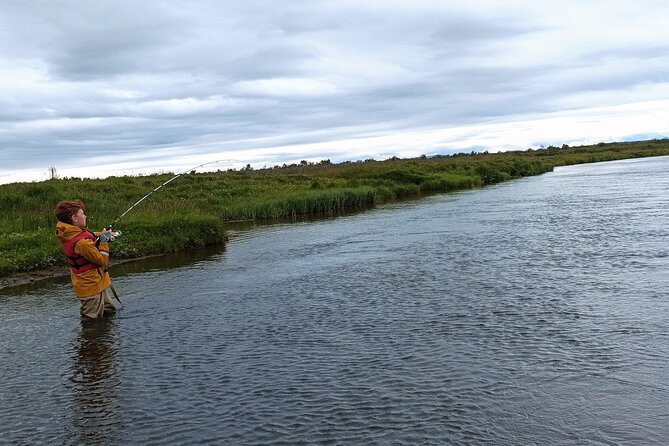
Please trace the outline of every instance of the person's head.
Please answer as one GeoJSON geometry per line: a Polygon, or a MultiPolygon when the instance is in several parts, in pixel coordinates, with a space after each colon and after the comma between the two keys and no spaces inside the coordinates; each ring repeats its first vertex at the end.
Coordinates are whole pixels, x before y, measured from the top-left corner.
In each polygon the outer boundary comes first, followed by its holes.
{"type": "Polygon", "coordinates": [[[62,201],[57,204],[54,212],[58,220],[62,222],[74,225],[83,229],[86,227],[86,223],[85,206],[81,200],[75,200],[71,201],[62,201]]]}

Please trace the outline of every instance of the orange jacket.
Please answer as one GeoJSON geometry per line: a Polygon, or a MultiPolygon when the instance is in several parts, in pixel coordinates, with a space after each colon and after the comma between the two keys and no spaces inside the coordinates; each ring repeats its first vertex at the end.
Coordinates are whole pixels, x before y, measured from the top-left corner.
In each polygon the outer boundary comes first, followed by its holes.
{"type": "MultiPolygon", "coordinates": [[[[74,246],[74,252],[84,257],[91,262],[97,265],[97,267],[89,270],[77,273],[71,269],[71,279],[74,290],[76,296],[81,298],[96,295],[111,285],[111,281],[106,267],[109,259],[109,247],[108,243],[101,243],[96,247],[94,241],[83,237],[74,246]]],[[[56,226],[56,237],[63,243],[79,235],[83,230],[76,226],[62,222],[58,222],[56,226]]]]}

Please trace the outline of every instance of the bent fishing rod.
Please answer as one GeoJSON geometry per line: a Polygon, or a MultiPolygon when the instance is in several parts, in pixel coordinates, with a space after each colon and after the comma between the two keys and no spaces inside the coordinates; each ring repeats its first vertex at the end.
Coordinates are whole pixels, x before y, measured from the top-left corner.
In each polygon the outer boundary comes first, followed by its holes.
{"type": "Polygon", "coordinates": [[[185,170],[166,181],[141,198],[116,219],[114,222],[108,225],[107,229],[110,229],[127,214],[138,205],[143,201],[154,193],[161,189],[161,188],[185,174],[193,171],[198,168],[211,164],[217,163],[225,161],[228,162],[233,160],[217,160],[215,161],[207,162],[193,167],[185,170]]]}

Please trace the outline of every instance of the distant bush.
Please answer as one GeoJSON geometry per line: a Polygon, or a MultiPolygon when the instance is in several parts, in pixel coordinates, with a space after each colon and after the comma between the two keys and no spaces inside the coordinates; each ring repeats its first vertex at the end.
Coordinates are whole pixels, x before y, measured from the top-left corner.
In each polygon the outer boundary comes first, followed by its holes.
{"type": "Polygon", "coordinates": [[[225,230],[221,220],[215,217],[191,214],[177,216],[173,215],[147,220],[130,219],[125,223],[123,234],[117,241],[113,242],[113,256],[119,258],[128,258],[166,252],[175,252],[190,248],[196,248],[223,243],[225,239],[225,230]]]}
{"type": "Polygon", "coordinates": [[[475,187],[483,185],[482,180],[478,177],[444,173],[445,174],[435,175],[422,183],[420,187],[422,192],[427,193],[453,191],[475,187]]]}
{"type": "Polygon", "coordinates": [[[501,182],[505,181],[511,178],[511,174],[505,171],[499,170],[491,165],[487,164],[482,164],[477,166],[475,170],[476,174],[481,178],[482,183],[487,185],[501,182]]]}
{"type": "Polygon", "coordinates": [[[390,180],[397,183],[405,184],[409,183],[417,185],[421,184],[425,180],[425,176],[408,170],[394,169],[380,174],[379,173],[379,177],[390,180]]]}

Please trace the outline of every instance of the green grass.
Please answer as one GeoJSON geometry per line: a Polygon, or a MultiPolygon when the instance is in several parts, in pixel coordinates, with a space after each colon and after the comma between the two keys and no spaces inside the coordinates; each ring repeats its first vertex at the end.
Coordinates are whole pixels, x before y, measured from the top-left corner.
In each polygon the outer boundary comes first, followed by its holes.
{"type": "MultiPolygon", "coordinates": [[[[226,222],[242,220],[269,221],[328,216],[368,209],[384,202],[483,186],[551,171],[556,166],[652,156],[669,155],[669,140],[652,140],[632,143],[616,143],[497,153],[465,154],[380,161],[349,162],[334,164],[327,161],[316,164],[308,163],[264,169],[183,175],[146,199],[115,226],[125,234],[112,246],[114,258],[134,258],[144,255],[185,250],[224,242],[226,222]]],[[[86,202],[89,228],[98,230],[114,221],[131,205],[175,174],[158,175],[96,179],[54,179],[41,182],[0,185],[0,276],[39,269],[64,262],[59,243],[53,234],[56,221],[52,210],[59,200],[78,198],[86,202]]]]}

